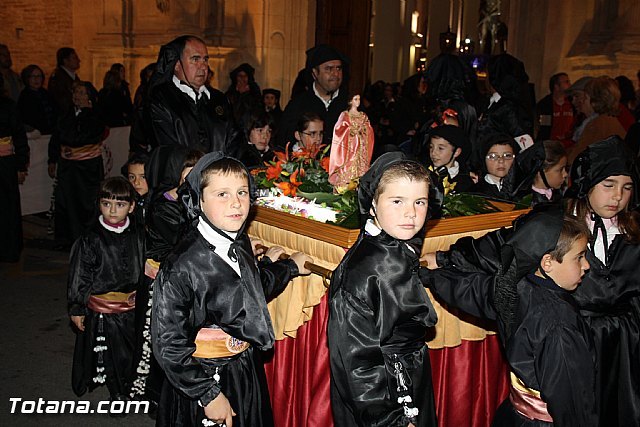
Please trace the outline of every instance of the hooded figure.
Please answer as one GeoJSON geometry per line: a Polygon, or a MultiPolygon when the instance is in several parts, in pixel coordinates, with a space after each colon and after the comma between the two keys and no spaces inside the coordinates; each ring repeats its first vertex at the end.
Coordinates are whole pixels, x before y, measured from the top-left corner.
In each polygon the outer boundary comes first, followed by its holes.
{"type": "MultiPolygon", "coordinates": [[[[425,344],[427,329],[435,324],[437,316],[418,276],[419,256],[422,244],[422,234],[408,240],[399,240],[380,228],[372,218],[377,214],[373,205],[377,188],[386,170],[402,163],[408,165],[405,170],[422,170],[421,178],[426,178],[426,170],[415,162],[407,161],[402,152],[385,153],[376,160],[361,179],[358,192],[359,212],[365,220],[357,241],[349,250],[333,274],[329,291],[329,319],[327,329],[331,371],[331,403],[335,426],[407,426],[411,421],[416,427],[437,426],[428,350],[425,344]]],[[[420,179],[417,175],[410,179],[420,179]]]]}
{"type": "Polygon", "coordinates": [[[269,350],[274,344],[274,333],[267,307],[267,299],[277,295],[298,272],[294,260],[285,260],[265,265],[258,270],[249,238],[243,230],[246,223],[236,232],[220,229],[202,210],[203,178],[207,178],[209,186],[221,176],[236,175],[246,177],[250,194],[255,194],[249,173],[240,162],[219,152],[213,152],[202,157],[187,177],[185,185],[180,191],[180,197],[195,227],[178,245],[162,265],[154,285],[152,331],[154,354],[167,376],[158,411],[157,425],[179,425],[200,426],[207,421],[203,409],[221,393],[227,398],[232,409],[237,415],[233,417],[233,426],[251,427],[272,426],[273,422],[263,365],[258,350],[269,350]]]}
{"type": "Polygon", "coordinates": [[[322,144],[331,145],[333,129],[341,112],[347,109],[348,97],[347,88],[349,59],[332,46],[322,44],[313,47],[306,51],[307,57],[306,61],[305,80],[310,82],[306,91],[299,94],[292,98],[284,110],[276,141],[277,149],[283,152],[288,142],[295,142],[294,132],[298,121],[303,113],[310,112],[318,114],[324,120],[324,137],[322,144]],[[340,82],[338,87],[332,89],[329,100],[322,98],[319,94],[323,89],[319,86],[328,84],[334,85],[340,82]],[[329,71],[321,70],[321,65],[331,61],[340,61],[341,70],[333,69],[329,71]],[[309,80],[313,78],[315,72],[315,80],[309,80]]]}
{"type": "Polygon", "coordinates": [[[153,134],[148,138],[153,148],[160,145],[179,145],[205,152],[216,151],[231,152],[237,144],[237,133],[234,127],[229,105],[224,94],[204,84],[198,87],[188,81],[192,74],[198,75],[208,72],[203,58],[195,62],[191,59],[182,57],[186,49],[192,49],[193,56],[206,56],[206,45],[199,37],[185,35],[177,38],[160,49],[155,71],[149,84],[148,104],[143,111],[147,127],[153,134]],[[184,75],[184,79],[178,78],[176,69],[184,75]]]}
{"type": "Polygon", "coordinates": [[[230,84],[228,89],[225,94],[232,107],[235,121],[239,128],[242,128],[251,113],[255,111],[259,108],[261,100],[261,90],[255,80],[255,70],[249,63],[244,63],[230,71],[230,84]]]}
{"type": "Polygon", "coordinates": [[[508,135],[516,140],[520,149],[530,146],[533,142],[531,136],[533,132],[533,119],[532,104],[527,101],[530,95],[527,89],[529,78],[525,71],[524,64],[513,56],[505,53],[490,58],[488,65],[489,82],[495,91],[490,100],[486,112],[481,116],[478,131],[480,135],[491,133],[502,133],[508,135]]]}

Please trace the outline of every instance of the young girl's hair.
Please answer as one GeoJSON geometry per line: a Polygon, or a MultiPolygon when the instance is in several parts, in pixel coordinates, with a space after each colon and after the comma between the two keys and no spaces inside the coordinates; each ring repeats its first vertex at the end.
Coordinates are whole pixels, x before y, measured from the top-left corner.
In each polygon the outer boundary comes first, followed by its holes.
{"type": "Polygon", "coordinates": [[[183,170],[190,167],[192,168],[195,166],[199,159],[203,157],[205,153],[199,150],[190,150],[186,155],[183,162],[182,169],[183,170]]]}
{"type": "Polygon", "coordinates": [[[559,163],[562,158],[567,157],[566,151],[564,147],[560,141],[552,140],[545,140],[543,142],[545,153],[545,160],[543,164],[543,170],[546,171],[559,163]]]}
{"type": "Polygon", "coordinates": [[[147,164],[149,160],[148,154],[144,153],[134,153],[121,168],[121,173],[124,177],[128,177],[128,166],[131,165],[143,165],[143,166],[147,164]]]}
{"type": "Polygon", "coordinates": [[[399,179],[407,178],[411,181],[420,181],[424,182],[428,185],[430,181],[428,170],[421,164],[414,161],[404,160],[393,164],[384,171],[375,190],[373,200],[377,202],[379,197],[384,191],[386,186],[390,183],[399,179]]]}
{"type": "Polygon", "coordinates": [[[98,194],[98,201],[105,199],[127,201],[133,204],[136,200],[137,194],[131,183],[123,177],[118,176],[108,178],[101,182],[98,194]]]}
{"type": "Polygon", "coordinates": [[[209,185],[212,175],[220,173],[225,176],[232,175],[242,176],[244,178],[249,178],[247,170],[243,164],[236,159],[228,158],[224,158],[212,163],[203,170],[201,174],[201,191],[209,185]]]}
{"type": "MultiPolygon", "coordinates": [[[[620,231],[627,241],[636,244],[640,243],[640,215],[635,211],[629,210],[628,204],[616,217],[620,231]]],[[[568,199],[566,206],[566,213],[575,213],[575,216],[579,218],[585,218],[592,213],[587,197],[583,199],[568,199]]],[[[593,187],[589,192],[589,195],[593,191],[593,187]]]]}
{"type": "Polygon", "coordinates": [[[561,264],[565,255],[569,252],[576,241],[583,239],[589,240],[591,234],[584,220],[580,220],[573,215],[565,214],[560,234],[555,249],[549,252],[551,258],[561,264]]]}
{"type": "Polygon", "coordinates": [[[317,121],[323,122],[323,119],[317,114],[313,112],[304,112],[300,117],[298,121],[295,129],[297,132],[301,132],[306,131],[308,127],[310,122],[317,121]]]}
{"type": "Polygon", "coordinates": [[[251,132],[253,129],[262,128],[266,126],[273,128],[273,121],[271,118],[271,116],[264,112],[258,112],[250,115],[249,120],[246,121],[245,131],[245,135],[248,141],[251,132]]]}

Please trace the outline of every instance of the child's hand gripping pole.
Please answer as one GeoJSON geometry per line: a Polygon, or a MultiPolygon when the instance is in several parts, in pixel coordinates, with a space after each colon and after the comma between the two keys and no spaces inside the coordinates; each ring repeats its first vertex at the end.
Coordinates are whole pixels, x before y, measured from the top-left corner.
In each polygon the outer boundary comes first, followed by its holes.
{"type": "MultiPolygon", "coordinates": [[[[331,278],[333,271],[315,264],[313,263],[313,259],[303,254],[307,259],[302,266],[310,272],[317,275],[322,276],[325,281],[325,286],[328,287],[328,282],[331,278]]],[[[256,249],[266,252],[269,248],[263,245],[256,245],[256,249]]],[[[290,258],[290,254],[282,253],[279,258],[282,259],[286,259],[290,258]]],[[[302,254],[298,252],[292,255],[302,254]]],[[[305,274],[302,270],[301,268],[301,273],[305,274]]]]}

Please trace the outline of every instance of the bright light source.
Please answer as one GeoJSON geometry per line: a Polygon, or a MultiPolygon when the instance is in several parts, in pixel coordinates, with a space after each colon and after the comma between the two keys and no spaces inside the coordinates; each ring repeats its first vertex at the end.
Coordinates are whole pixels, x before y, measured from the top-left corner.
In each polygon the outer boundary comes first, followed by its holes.
{"type": "Polygon", "coordinates": [[[412,14],[411,23],[411,33],[416,34],[418,31],[418,25],[419,13],[418,11],[414,11],[412,14]]]}

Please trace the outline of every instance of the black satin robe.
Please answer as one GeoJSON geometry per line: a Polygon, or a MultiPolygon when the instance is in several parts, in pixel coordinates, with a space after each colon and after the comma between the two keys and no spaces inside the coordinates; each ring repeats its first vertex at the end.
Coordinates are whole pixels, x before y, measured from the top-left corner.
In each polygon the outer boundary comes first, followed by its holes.
{"type": "Polygon", "coordinates": [[[258,270],[247,234],[239,237],[238,259],[242,278],[215,252],[213,248],[197,230],[191,230],[163,263],[154,285],[153,311],[151,332],[155,357],[164,370],[168,380],[163,387],[157,421],[158,425],[200,426],[205,412],[198,404],[198,399],[208,403],[221,392],[227,397],[236,415],[233,420],[233,426],[249,427],[272,426],[273,420],[264,371],[258,350],[269,350],[273,345],[275,340],[266,300],[278,294],[298,272],[294,262],[287,260],[270,264],[258,270]],[[249,349],[233,357],[210,359],[194,358],[196,332],[205,327],[219,327],[233,337],[251,343],[249,349]],[[213,373],[216,366],[220,369],[221,383],[214,382],[213,373]]]}
{"type": "Polygon", "coordinates": [[[497,315],[493,302],[493,275],[482,272],[466,273],[454,268],[442,268],[435,270],[421,269],[421,275],[433,291],[448,304],[477,317],[498,320],[498,330],[510,368],[526,386],[539,391],[548,408],[549,413],[554,420],[553,424],[537,420],[531,420],[518,414],[508,399],[501,405],[493,421],[493,426],[566,426],[585,427],[598,425],[595,378],[596,374],[595,350],[591,333],[586,323],[579,314],[577,305],[570,292],[559,287],[553,281],[530,275],[517,282],[518,304],[516,312],[516,323],[512,328],[511,336],[506,334],[504,325],[497,315]]]}
{"type": "Polygon", "coordinates": [[[64,244],[73,242],[88,229],[91,222],[96,216],[97,212],[96,200],[100,183],[104,178],[104,169],[102,156],[84,160],[70,160],[61,158],[61,145],[77,148],[100,143],[106,136],[106,127],[95,109],[89,108],[83,108],[77,116],[73,107],[59,119],[56,129],[52,135],[49,144],[49,163],[57,163],[55,197],[55,236],[57,241],[64,244]]]}
{"type": "Polygon", "coordinates": [[[186,94],[180,91],[171,80],[154,88],[150,96],[149,105],[143,112],[147,121],[146,129],[151,131],[153,135],[147,135],[153,148],[159,145],[180,145],[205,152],[220,151],[227,153],[236,145],[240,143],[239,138],[229,111],[230,107],[227,100],[221,92],[209,88],[211,99],[202,94],[197,103],[186,94]]]}
{"type": "Polygon", "coordinates": [[[624,239],[622,235],[618,235],[609,246],[607,264],[603,263],[588,250],[586,256],[591,268],[584,277],[574,296],[594,336],[599,368],[598,383],[601,397],[600,404],[601,418],[600,427],[617,426],[640,426],[640,277],[638,267],[640,260],[640,245],[630,243],[624,239]]]}
{"type": "Polygon", "coordinates": [[[425,343],[427,329],[437,323],[436,313],[418,276],[419,262],[419,247],[414,253],[405,242],[394,239],[383,232],[375,237],[362,232],[358,240],[345,256],[335,271],[331,283],[329,298],[328,342],[330,353],[331,379],[331,401],[335,426],[408,426],[402,405],[397,402],[397,380],[394,371],[393,356],[397,355],[410,379],[408,394],[413,398],[413,406],[419,409],[417,427],[437,425],[428,349],[425,343]]]}
{"type": "Polygon", "coordinates": [[[524,134],[533,135],[533,124],[532,119],[524,110],[520,103],[504,97],[503,96],[500,100],[492,104],[481,116],[479,120],[478,135],[483,136],[493,133],[500,133],[508,135],[514,138],[524,134]]]}
{"type": "Polygon", "coordinates": [[[0,262],[18,262],[23,246],[22,220],[18,179],[18,171],[26,172],[29,164],[30,150],[24,128],[18,117],[15,103],[8,98],[0,96],[0,138],[11,137],[14,148],[14,154],[0,158],[0,194],[3,200],[3,206],[0,210],[0,262]]]}
{"type": "MultiPolygon", "coordinates": [[[[85,316],[85,332],[77,332],[73,363],[72,384],[74,392],[79,396],[97,386],[92,379],[96,374],[96,353],[92,350],[97,344],[95,339],[98,334],[99,324],[98,320],[99,314],[86,307],[90,296],[110,292],[120,292],[127,293],[136,290],[143,265],[143,230],[132,221],[127,229],[119,234],[108,230],[98,223],[88,233],[77,240],[71,249],[68,285],[68,310],[70,315],[85,316]]],[[[112,395],[129,393],[134,367],[134,310],[119,314],[104,314],[103,325],[107,348],[105,354],[106,384],[112,395]]]]}

